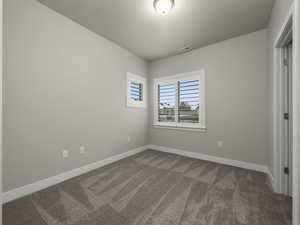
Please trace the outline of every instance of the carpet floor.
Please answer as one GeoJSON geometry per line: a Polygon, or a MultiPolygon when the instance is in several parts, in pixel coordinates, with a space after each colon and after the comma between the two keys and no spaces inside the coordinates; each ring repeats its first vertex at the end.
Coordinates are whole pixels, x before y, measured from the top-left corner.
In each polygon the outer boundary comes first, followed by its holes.
{"type": "Polygon", "coordinates": [[[3,210],[3,219],[4,225],[291,225],[291,199],[272,192],[266,175],[258,172],[180,156],[156,151],[149,150],[119,161],[51,187],[20,199],[5,204],[3,210]]]}

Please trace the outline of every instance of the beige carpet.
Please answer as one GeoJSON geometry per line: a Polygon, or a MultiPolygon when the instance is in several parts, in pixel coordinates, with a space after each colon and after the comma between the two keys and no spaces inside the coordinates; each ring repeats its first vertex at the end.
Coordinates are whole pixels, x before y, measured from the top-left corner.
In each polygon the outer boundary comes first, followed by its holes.
{"type": "Polygon", "coordinates": [[[252,171],[160,152],[149,150],[120,161],[23,198],[4,205],[3,213],[4,225],[291,225],[291,199],[272,192],[266,175],[262,173],[252,171]]]}

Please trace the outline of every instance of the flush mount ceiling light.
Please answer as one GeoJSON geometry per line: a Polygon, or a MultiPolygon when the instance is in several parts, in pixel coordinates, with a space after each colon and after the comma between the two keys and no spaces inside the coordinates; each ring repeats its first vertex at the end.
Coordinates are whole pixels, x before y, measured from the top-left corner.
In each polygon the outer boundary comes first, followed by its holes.
{"type": "Polygon", "coordinates": [[[174,0],[154,0],[153,5],[155,9],[159,14],[163,15],[167,15],[173,8],[175,4],[174,0]]]}

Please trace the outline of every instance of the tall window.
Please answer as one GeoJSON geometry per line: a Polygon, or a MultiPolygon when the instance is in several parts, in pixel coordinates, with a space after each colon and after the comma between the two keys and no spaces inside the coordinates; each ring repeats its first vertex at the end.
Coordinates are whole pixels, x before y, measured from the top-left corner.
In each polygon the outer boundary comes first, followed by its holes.
{"type": "Polygon", "coordinates": [[[154,82],[154,88],[155,92],[154,101],[154,125],[176,127],[199,128],[205,128],[205,86],[204,71],[199,71],[157,79],[154,82]]]}

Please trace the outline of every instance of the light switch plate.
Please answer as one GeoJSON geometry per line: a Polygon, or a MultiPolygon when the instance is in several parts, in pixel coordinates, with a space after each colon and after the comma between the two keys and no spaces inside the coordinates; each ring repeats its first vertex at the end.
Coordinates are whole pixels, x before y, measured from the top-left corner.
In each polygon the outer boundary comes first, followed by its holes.
{"type": "Polygon", "coordinates": [[[69,157],[69,151],[64,149],[62,151],[62,157],[65,158],[69,157]]]}
{"type": "Polygon", "coordinates": [[[80,154],[85,154],[86,152],[85,146],[80,146],[80,154]]]}
{"type": "Polygon", "coordinates": [[[223,147],[223,141],[218,141],[217,144],[219,148],[223,147]]]}

